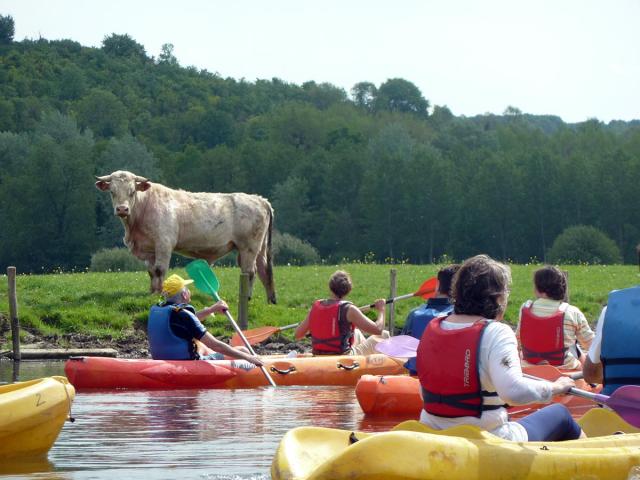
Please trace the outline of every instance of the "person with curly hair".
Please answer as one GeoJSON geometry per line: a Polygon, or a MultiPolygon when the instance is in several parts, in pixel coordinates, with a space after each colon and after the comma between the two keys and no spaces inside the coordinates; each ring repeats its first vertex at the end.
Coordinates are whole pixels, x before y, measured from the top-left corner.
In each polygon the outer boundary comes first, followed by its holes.
{"type": "Polygon", "coordinates": [[[390,337],[388,331],[384,330],[384,311],[386,303],[385,299],[377,299],[374,305],[377,312],[377,318],[375,322],[364,315],[360,309],[344,299],[352,289],[352,281],[350,276],[346,271],[338,270],[331,275],[329,282],[330,298],[315,301],[311,308],[307,317],[295,330],[295,339],[301,339],[310,332],[314,355],[339,355],[343,354],[362,355],[369,355],[375,353],[375,345],[384,339],[390,337]],[[367,339],[362,332],[373,334],[367,339]]]}
{"type": "Polygon", "coordinates": [[[580,308],[566,303],[567,283],[565,274],[555,266],[547,265],[534,272],[534,292],[536,299],[525,302],[521,307],[516,333],[520,346],[523,366],[546,364],[569,370],[581,369],[585,356],[579,351],[578,343],[584,350],[588,350],[595,335],[580,308]]]}
{"type": "Polygon", "coordinates": [[[419,343],[417,354],[417,370],[421,385],[424,405],[419,420],[432,428],[444,429],[462,424],[475,425],[507,440],[520,441],[551,441],[575,439],[585,435],[564,405],[553,404],[517,421],[509,421],[506,405],[522,405],[532,403],[550,403],[552,396],[567,392],[575,383],[572,379],[563,376],[553,382],[524,378],[521,368],[516,338],[512,329],[501,321],[507,306],[511,276],[509,267],[485,255],[479,255],[466,260],[457,272],[452,289],[454,311],[451,315],[434,319],[429,323],[419,343]]]}

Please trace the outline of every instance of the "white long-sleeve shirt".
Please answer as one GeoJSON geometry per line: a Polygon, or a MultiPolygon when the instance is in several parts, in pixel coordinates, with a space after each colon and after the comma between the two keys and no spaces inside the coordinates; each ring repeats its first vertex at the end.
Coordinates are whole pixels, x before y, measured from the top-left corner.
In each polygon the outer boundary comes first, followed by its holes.
{"type": "MultiPolygon", "coordinates": [[[[497,392],[502,402],[511,405],[522,405],[532,403],[549,403],[552,397],[552,386],[551,382],[534,380],[523,377],[515,334],[508,325],[493,321],[486,327],[480,344],[479,361],[480,379],[482,391],[497,392]]],[[[510,422],[505,407],[500,409],[484,411],[480,418],[469,416],[454,418],[439,417],[423,410],[420,418],[421,422],[435,429],[445,429],[461,424],[474,425],[502,438],[514,441],[527,441],[527,433],[523,426],[515,422],[510,422]]],[[[471,326],[474,322],[464,323],[456,323],[444,320],[440,326],[447,331],[471,326]]]]}

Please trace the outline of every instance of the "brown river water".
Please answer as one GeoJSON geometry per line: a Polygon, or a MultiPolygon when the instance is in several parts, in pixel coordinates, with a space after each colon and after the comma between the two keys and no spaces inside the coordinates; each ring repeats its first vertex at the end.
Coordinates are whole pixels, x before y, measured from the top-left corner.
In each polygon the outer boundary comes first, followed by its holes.
{"type": "MultiPolygon", "coordinates": [[[[355,397],[354,387],[288,387],[228,390],[114,391],[78,392],[71,410],[76,422],[67,422],[45,460],[33,463],[17,462],[0,464],[0,475],[9,475],[2,478],[65,479],[207,479],[211,480],[268,479],[271,462],[279,441],[288,430],[298,426],[318,426],[354,430],[375,431],[386,430],[399,421],[365,419],[355,397]]],[[[63,361],[23,361],[16,372],[11,361],[0,361],[0,382],[22,381],[53,375],[63,375],[63,361]]]]}

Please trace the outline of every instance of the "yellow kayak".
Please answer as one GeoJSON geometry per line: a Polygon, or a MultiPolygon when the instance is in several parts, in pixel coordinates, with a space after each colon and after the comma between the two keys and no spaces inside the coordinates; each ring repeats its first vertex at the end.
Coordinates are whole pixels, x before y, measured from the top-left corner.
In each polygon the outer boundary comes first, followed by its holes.
{"type": "Polygon", "coordinates": [[[640,431],[629,425],[611,411],[594,407],[578,421],[590,438],[563,442],[509,442],[472,426],[461,426],[441,431],[433,430],[416,421],[403,422],[387,433],[365,433],[315,427],[298,427],[287,432],[280,443],[272,463],[271,474],[273,480],[406,479],[418,479],[477,480],[482,479],[505,480],[523,479],[628,480],[640,464],[640,431]],[[358,441],[352,444],[350,438],[354,435],[358,441]],[[612,435],[616,430],[629,433],[612,435]]]}
{"type": "Polygon", "coordinates": [[[0,460],[17,457],[32,457],[45,455],[54,443],[65,421],[69,417],[70,407],[75,395],[75,390],[65,377],[56,376],[0,386],[0,460]]]}

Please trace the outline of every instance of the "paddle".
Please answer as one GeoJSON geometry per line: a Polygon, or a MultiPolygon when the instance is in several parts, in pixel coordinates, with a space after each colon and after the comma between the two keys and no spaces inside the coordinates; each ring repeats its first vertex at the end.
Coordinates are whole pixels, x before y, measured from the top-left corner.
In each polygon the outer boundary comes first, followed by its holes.
{"type": "MultiPolygon", "coordinates": [[[[189,263],[185,268],[190,277],[194,280],[195,287],[211,296],[217,301],[221,300],[218,294],[219,283],[217,278],[205,260],[201,259],[197,259],[189,263]]],[[[250,344],[244,336],[242,332],[228,310],[225,310],[225,314],[249,351],[252,355],[256,355],[250,344]]],[[[264,366],[259,367],[267,379],[272,386],[276,387],[275,382],[269,374],[264,366]]]]}
{"type": "MultiPolygon", "coordinates": [[[[636,428],[640,428],[640,386],[634,385],[625,385],[617,389],[609,396],[603,394],[593,393],[573,387],[568,390],[567,394],[584,398],[606,406],[613,410],[628,423],[636,428]]],[[[522,376],[536,380],[547,381],[541,378],[526,374],[522,376]]]]}
{"type": "MultiPolygon", "coordinates": [[[[298,323],[279,327],[267,326],[259,327],[254,329],[246,330],[242,332],[249,343],[253,345],[260,343],[275,334],[284,330],[295,328],[299,325],[298,323]]],[[[231,337],[230,344],[233,346],[237,346],[242,345],[242,338],[236,333],[231,337]]]]}
{"type": "MultiPolygon", "coordinates": [[[[299,324],[297,323],[281,327],[266,326],[248,330],[242,332],[251,345],[260,343],[268,338],[272,335],[281,331],[297,327],[299,324]]],[[[386,300],[386,305],[396,301],[417,296],[427,299],[433,297],[437,288],[437,277],[432,277],[425,281],[416,292],[392,298],[386,300]]],[[[230,344],[234,346],[242,345],[242,340],[237,333],[231,337],[230,344]]],[[[358,308],[362,310],[375,307],[375,303],[358,308]]]]}
{"type": "MultiPolygon", "coordinates": [[[[634,385],[627,385],[619,388],[613,392],[611,396],[589,392],[574,387],[570,388],[567,394],[584,398],[606,406],[613,410],[628,423],[640,429],[640,386],[634,385]]],[[[383,341],[375,345],[376,350],[387,355],[397,357],[415,357],[419,341],[415,337],[404,335],[399,335],[383,341]]],[[[542,378],[526,374],[523,374],[524,377],[542,381],[549,381],[542,378]]]]}
{"type": "MultiPolygon", "coordinates": [[[[434,296],[437,288],[437,277],[433,277],[426,280],[415,292],[387,299],[385,303],[388,304],[393,303],[397,301],[414,297],[421,297],[425,300],[434,296]]],[[[374,303],[357,308],[362,310],[375,307],[375,303],[374,303]]]]}

